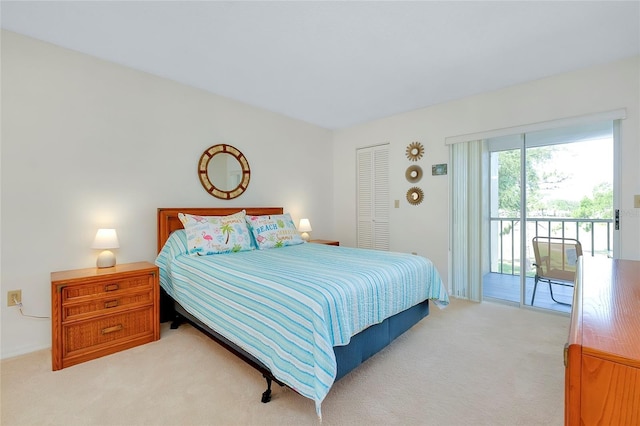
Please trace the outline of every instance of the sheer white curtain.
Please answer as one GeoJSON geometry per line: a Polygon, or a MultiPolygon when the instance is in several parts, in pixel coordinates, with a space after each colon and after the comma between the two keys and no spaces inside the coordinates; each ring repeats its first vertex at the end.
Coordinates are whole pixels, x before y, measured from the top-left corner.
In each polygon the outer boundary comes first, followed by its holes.
{"type": "Polygon", "coordinates": [[[487,225],[486,217],[488,210],[488,154],[487,143],[483,140],[455,143],[450,146],[451,172],[451,208],[450,231],[451,269],[450,273],[453,296],[480,302],[482,297],[483,254],[483,235],[486,235],[487,225]]]}

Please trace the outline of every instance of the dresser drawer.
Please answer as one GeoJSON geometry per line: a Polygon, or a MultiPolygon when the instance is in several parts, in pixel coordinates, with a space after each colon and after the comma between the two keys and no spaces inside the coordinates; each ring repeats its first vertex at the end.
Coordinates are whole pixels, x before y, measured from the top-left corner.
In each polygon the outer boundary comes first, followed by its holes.
{"type": "Polygon", "coordinates": [[[116,279],[96,281],[81,285],[66,286],[61,289],[62,303],[73,301],[79,301],[83,299],[88,299],[103,295],[114,294],[134,289],[143,289],[145,288],[152,289],[153,283],[153,276],[149,274],[122,279],[116,279]]]}
{"type": "Polygon", "coordinates": [[[153,307],[147,308],[115,315],[102,317],[94,320],[80,322],[69,325],[63,326],[64,350],[63,356],[73,356],[75,352],[83,351],[89,348],[105,345],[115,344],[120,340],[124,340],[137,337],[148,334],[151,338],[153,334],[153,307]]]}
{"type": "Polygon", "coordinates": [[[117,292],[106,297],[95,298],[90,300],[79,303],[65,303],[62,307],[62,322],[74,320],[79,320],[85,318],[90,318],[97,315],[109,315],[127,309],[149,305],[154,303],[154,293],[152,288],[140,293],[130,293],[117,292]]]}

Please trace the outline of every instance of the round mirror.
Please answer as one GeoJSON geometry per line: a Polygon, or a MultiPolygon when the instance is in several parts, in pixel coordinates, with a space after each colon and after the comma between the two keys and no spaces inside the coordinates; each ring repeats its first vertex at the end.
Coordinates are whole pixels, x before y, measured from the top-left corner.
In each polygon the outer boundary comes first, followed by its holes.
{"type": "Polygon", "coordinates": [[[416,165],[415,165],[408,167],[405,173],[405,177],[410,183],[414,183],[418,182],[421,178],[423,174],[421,167],[416,165]]]}
{"type": "Polygon", "coordinates": [[[250,168],[247,159],[239,150],[232,146],[224,144],[218,144],[207,149],[200,158],[198,166],[198,173],[201,183],[206,191],[217,198],[224,199],[232,199],[237,197],[243,193],[247,188],[250,180],[250,168]]]}
{"type": "Polygon", "coordinates": [[[408,202],[413,205],[417,205],[421,203],[423,200],[424,194],[422,190],[420,188],[416,187],[411,187],[407,192],[406,197],[408,202]]]}

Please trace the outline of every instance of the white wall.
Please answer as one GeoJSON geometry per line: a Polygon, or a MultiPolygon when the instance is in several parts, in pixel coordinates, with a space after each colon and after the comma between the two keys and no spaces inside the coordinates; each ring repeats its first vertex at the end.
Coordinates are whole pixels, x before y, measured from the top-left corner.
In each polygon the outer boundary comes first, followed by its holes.
{"type": "Polygon", "coordinates": [[[391,208],[391,250],[416,253],[432,259],[443,277],[448,283],[448,198],[449,194],[448,177],[431,175],[431,164],[448,163],[448,148],[444,145],[447,137],[493,130],[625,108],[628,118],[622,121],[621,136],[621,197],[619,206],[621,210],[620,258],[640,259],[640,209],[633,209],[633,194],[640,194],[640,58],[636,57],[615,63],[551,77],[463,99],[386,118],[348,129],[334,132],[334,172],[335,236],[345,245],[356,245],[355,214],[355,150],[360,147],[390,142],[391,158],[391,198],[400,200],[400,209],[391,208]],[[425,201],[417,206],[409,206],[404,195],[411,186],[405,179],[405,169],[412,164],[405,156],[406,147],[414,140],[425,144],[426,154],[418,163],[426,173],[418,185],[425,191],[425,201]]]}
{"type": "Polygon", "coordinates": [[[50,271],[94,267],[97,253],[90,247],[98,227],[116,227],[121,247],[116,252],[118,262],[154,261],[156,252],[156,208],[175,206],[283,206],[297,221],[301,216],[310,218],[316,238],[332,238],[332,152],[330,131],[169,81],[2,30],[2,45],[1,272],[0,295],[2,358],[50,346],[50,321],[20,317],[17,308],[6,308],[6,291],[21,288],[26,313],[50,316],[50,271]],[[217,143],[231,144],[242,151],[250,163],[252,174],[248,190],[236,200],[226,201],[215,199],[202,188],[196,172],[198,159],[204,150],[217,143]]]}

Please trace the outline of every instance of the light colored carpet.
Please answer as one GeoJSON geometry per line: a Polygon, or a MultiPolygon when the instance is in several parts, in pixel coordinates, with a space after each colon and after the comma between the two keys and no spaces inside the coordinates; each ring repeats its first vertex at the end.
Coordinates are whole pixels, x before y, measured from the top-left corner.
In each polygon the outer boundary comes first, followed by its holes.
{"type": "MultiPolygon", "coordinates": [[[[561,425],[563,421],[563,346],[568,334],[569,318],[490,302],[480,304],[454,299],[450,306],[441,310],[432,305],[430,315],[381,352],[334,385],[322,406],[324,425],[561,425]]],[[[1,425],[310,425],[319,424],[313,402],[288,389],[274,385],[273,400],[265,405],[259,400],[267,385],[259,373],[189,325],[172,331],[164,323],[159,341],[55,372],[51,371],[50,351],[42,351],[1,361],[1,425]]]]}

